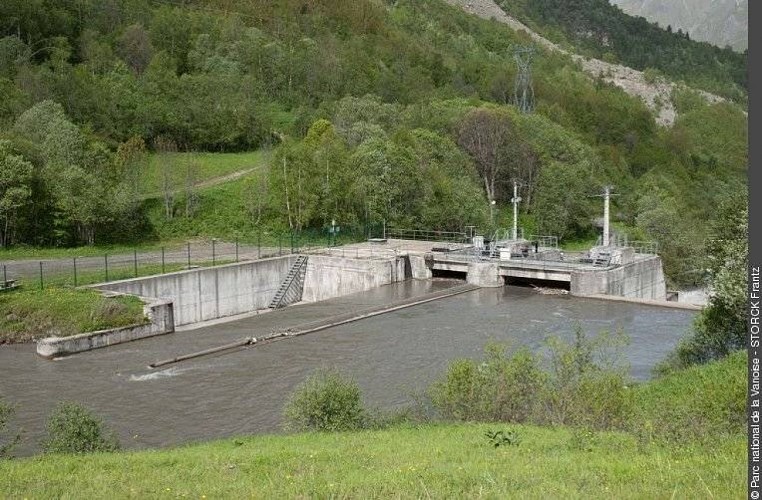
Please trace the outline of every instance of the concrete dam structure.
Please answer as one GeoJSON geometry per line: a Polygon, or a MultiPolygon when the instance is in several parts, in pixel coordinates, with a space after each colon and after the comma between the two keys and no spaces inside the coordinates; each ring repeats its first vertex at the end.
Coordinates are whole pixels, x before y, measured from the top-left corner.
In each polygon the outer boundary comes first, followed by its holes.
{"type": "Polygon", "coordinates": [[[531,285],[564,289],[576,296],[615,296],[633,299],[665,300],[666,292],[661,260],[657,255],[639,253],[627,248],[618,250],[616,257],[602,265],[597,261],[568,261],[556,250],[544,250],[518,258],[506,254],[501,258],[474,253],[471,245],[442,246],[435,241],[383,240],[341,247],[330,248],[303,254],[296,254],[100,284],[91,286],[106,293],[135,295],[147,302],[162,303],[162,313],[149,316],[152,326],[136,325],[133,330],[123,328],[116,332],[98,332],[98,342],[81,338],[68,342],[64,339],[42,341],[40,354],[50,358],[114,344],[172,332],[178,327],[262,312],[298,302],[318,302],[412,279],[429,279],[442,273],[463,278],[468,284],[478,287],[499,287],[509,284],[531,285]]]}

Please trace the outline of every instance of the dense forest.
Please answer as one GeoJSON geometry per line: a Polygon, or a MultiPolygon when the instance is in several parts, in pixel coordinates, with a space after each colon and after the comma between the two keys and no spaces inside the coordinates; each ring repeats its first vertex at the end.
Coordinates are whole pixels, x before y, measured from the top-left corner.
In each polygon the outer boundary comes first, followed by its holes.
{"type": "MultiPolygon", "coordinates": [[[[570,57],[538,50],[533,66],[536,112],[521,115],[512,104],[516,72],[512,48],[529,40],[498,23],[478,19],[436,0],[286,0],[198,0],[179,2],[144,0],[5,0],[0,11],[0,245],[70,245],[136,241],[168,235],[201,235],[199,219],[209,213],[232,220],[238,237],[247,238],[263,227],[273,231],[323,230],[333,218],[346,228],[386,222],[399,226],[453,230],[473,223],[486,231],[509,225],[500,209],[510,200],[513,180],[521,181],[522,225],[534,234],[551,234],[569,240],[595,237],[601,210],[598,194],[603,185],[614,184],[621,195],[615,201],[616,229],[634,239],[657,239],[672,283],[691,283],[700,279],[709,222],[716,218],[714,205],[746,186],[747,122],[739,104],[709,104],[686,86],[671,96],[681,115],[672,128],[658,127],[646,105],[617,88],[585,76],[570,57]],[[140,187],[151,154],[166,158],[183,151],[231,152],[272,149],[268,171],[238,181],[226,196],[207,197],[204,191],[151,198],[140,187]],[[489,201],[496,200],[498,210],[491,215],[489,201]]],[[[623,63],[656,68],[666,74],[745,101],[745,58],[647,25],[642,35],[633,36],[618,10],[594,10],[583,15],[582,3],[545,1],[520,3],[526,14],[561,33],[608,25],[608,50],[623,63]]],[[[168,159],[161,168],[165,181],[191,178],[168,159]]],[[[591,37],[567,37],[590,52],[602,42],[591,37]]]]}
{"type": "Polygon", "coordinates": [[[741,55],[728,48],[720,48],[707,42],[693,42],[688,33],[679,29],[673,30],[672,26],[661,27],[642,18],[628,15],[607,0],[499,0],[499,4],[507,11],[554,41],[570,44],[583,54],[641,70],[651,69],[656,70],[676,81],[685,81],[695,87],[744,103],[748,85],[746,68],[747,50],[741,55]]]}

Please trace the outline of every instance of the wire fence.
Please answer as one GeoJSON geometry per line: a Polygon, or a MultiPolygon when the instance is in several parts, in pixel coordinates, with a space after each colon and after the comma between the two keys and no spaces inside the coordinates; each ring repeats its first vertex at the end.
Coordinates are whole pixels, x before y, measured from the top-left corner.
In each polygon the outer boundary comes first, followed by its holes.
{"type": "Polygon", "coordinates": [[[224,241],[215,239],[189,242],[182,245],[166,246],[149,250],[137,248],[110,253],[60,258],[7,260],[0,263],[0,292],[12,290],[22,286],[26,289],[44,289],[50,286],[81,286],[173,272],[202,267],[216,266],[297,253],[314,252],[321,249],[330,249],[358,239],[361,235],[345,235],[341,238],[316,234],[289,233],[257,237],[255,244],[224,241]]]}

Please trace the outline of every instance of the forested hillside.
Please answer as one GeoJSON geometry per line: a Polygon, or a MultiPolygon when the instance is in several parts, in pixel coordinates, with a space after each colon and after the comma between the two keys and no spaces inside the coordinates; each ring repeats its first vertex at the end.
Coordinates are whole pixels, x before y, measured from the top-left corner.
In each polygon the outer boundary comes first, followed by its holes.
{"type": "Polygon", "coordinates": [[[498,0],[499,4],[509,13],[556,42],[570,44],[582,53],[611,62],[616,62],[639,70],[654,69],[676,81],[683,80],[698,88],[744,103],[747,85],[746,66],[746,55],[705,42],[693,42],[688,33],[668,25],[662,27],[641,17],[630,16],[606,0],[498,0]]]}
{"type": "MultiPolygon", "coordinates": [[[[139,0],[11,0],[0,3],[0,244],[67,245],[138,241],[164,234],[229,237],[233,234],[205,234],[200,217],[235,219],[235,237],[252,238],[257,231],[322,231],[335,219],[344,228],[381,224],[451,230],[474,224],[486,231],[509,224],[500,211],[510,198],[513,180],[522,181],[522,225],[530,232],[576,239],[595,237],[601,209],[597,195],[604,184],[614,184],[620,194],[614,212],[618,230],[638,239],[658,239],[670,278],[677,284],[699,280],[708,222],[715,217],[714,204],[746,186],[746,118],[740,107],[731,103],[709,105],[687,87],[671,96],[681,115],[672,128],[659,127],[643,103],[611,85],[590,78],[567,56],[538,49],[533,65],[536,112],[522,116],[512,104],[516,72],[512,48],[529,40],[498,23],[478,19],[436,0],[285,0],[198,0],[182,2],[139,0]],[[197,168],[176,160],[178,151],[235,152],[272,148],[269,169],[206,191],[193,189],[197,168]],[[159,154],[162,195],[146,200],[145,176],[159,154]],[[491,137],[488,151],[480,146],[479,137],[491,137]],[[489,199],[496,200],[498,211],[491,217],[489,199]]],[[[745,101],[745,59],[673,34],[654,34],[649,44],[619,28],[613,16],[607,50],[624,63],[639,54],[638,65],[647,66],[745,101]]],[[[528,15],[565,37],[569,26],[587,26],[559,3],[514,1],[528,15]]],[[[597,54],[600,40],[584,35],[582,47],[597,54]]]]}

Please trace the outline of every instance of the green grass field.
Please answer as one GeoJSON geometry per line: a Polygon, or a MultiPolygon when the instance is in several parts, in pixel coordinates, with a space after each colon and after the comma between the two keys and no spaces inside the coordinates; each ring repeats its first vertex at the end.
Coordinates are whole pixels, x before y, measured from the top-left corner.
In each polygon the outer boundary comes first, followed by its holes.
{"type": "Polygon", "coordinates": [[[0,294],[0,343],[11,342],[24,342],[39,338],[51,336],[71,336],[79,333],[142,323],[145,319],[143,313],[143,303],[136,297],[124,297],[104,298],[98,291],[66,288],[51,286],[42,291],[34,289],[23,289],[0,294]]]}
{"type": "Polygon", "coordinates": [[[330,434],[311,434],[247,437],[167,450],[79,456],[43,456],[30,459],[0,462],[0,494],[14,498],[441,498],[740,498],[744,491],[745,449],[743,437],[722,441],[712,448],[688,447],[673,449],[654,445],[642,449],[631,436],[619,433],[596,433],[590,447],[580,447],[570,430],[512,426],[522,439],[518,446],[492,447],[484,432],[507,427],[499,424],[461,424],[393,428],[388,430],[330,434]]]}

